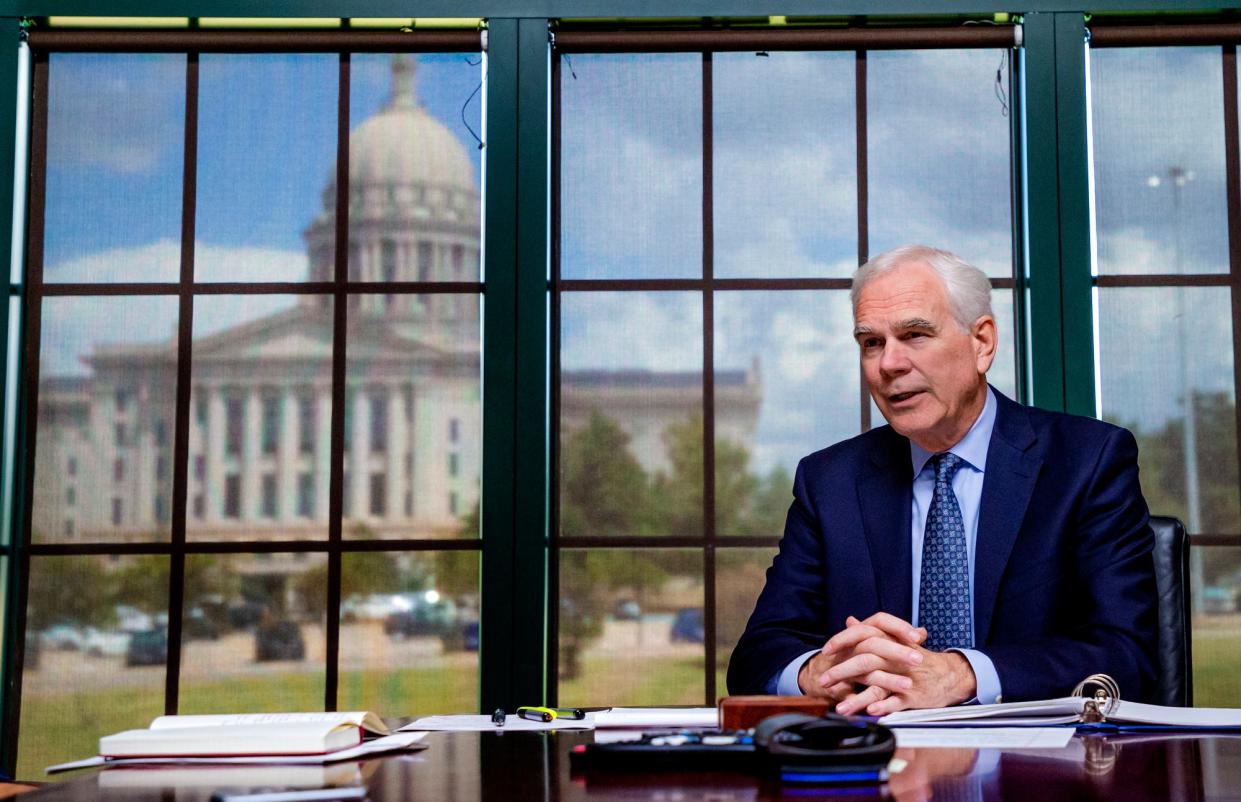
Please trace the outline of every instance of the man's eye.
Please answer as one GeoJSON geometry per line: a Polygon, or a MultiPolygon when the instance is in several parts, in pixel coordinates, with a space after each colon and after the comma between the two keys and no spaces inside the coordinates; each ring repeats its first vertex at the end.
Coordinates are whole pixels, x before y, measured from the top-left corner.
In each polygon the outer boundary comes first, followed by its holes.
{"type": "Polygon", "coordinates": [[[880,338],[864,338],[861,342],[861,348],[868,349],[878,347],[881,343],[880,338]]]}

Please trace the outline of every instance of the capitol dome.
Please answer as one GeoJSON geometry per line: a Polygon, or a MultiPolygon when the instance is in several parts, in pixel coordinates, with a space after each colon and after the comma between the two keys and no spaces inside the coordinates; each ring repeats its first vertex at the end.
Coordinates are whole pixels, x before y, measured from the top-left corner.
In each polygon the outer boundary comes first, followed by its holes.
{"type": "Polygon", "coordinates": [[[392,91],[387,103],[377,114],[367,119],[350,133],[350,181],[356,187],[377,184],[430,186],[462,190],[476,195],[473,167],[463,146],[451,132],[417,103],[414,88],[415,63],[409,56],[397,56],[392,63],[392,91]]]}

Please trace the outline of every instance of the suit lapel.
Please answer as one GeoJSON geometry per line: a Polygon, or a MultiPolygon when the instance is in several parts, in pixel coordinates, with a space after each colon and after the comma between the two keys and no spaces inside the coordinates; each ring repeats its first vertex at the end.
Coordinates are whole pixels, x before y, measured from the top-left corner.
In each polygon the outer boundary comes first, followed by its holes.
{"type": "Polygon", "coordinates": [[[975,644],[986,644],[1000,581],[1025,515],[1042,461],[1040,457],[1027,452],[1036,439],[1024,408],[996,392],[998,406],[996,420],[988,450],[975,549],[974,606],[975,644]]]}
{"type": "Polygon", "coordinates": [[[869,463],[863,467],[857,488],[879,600],[879,609],[909,621],[912,612],[911,586],[910,579],[912,568],[910,528],[912,481],[908,441],[888,429],[883,447],[873,450],[869,463]]]}

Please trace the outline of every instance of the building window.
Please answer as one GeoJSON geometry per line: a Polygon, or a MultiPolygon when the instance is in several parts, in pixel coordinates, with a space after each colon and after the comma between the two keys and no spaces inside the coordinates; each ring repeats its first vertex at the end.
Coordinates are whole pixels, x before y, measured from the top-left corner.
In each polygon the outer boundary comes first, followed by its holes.
{"type": "Polygon", "coordinates": [[[273,473],[267,473],[262,476],[261,484],[262,502],[262,514],[264,518],[274,519],[277,515],[278,494],[277,481],[277,476],[273,473]]]}
{"type": "Polygon", "coordinates": [[[299,517],[308,518],[314,518],[315,489],[314,473],[309,472],[301,472],[298,477],[297,513],[299,517]]]}
{"type": "Polygon", "coordinates": [[[76,501],[76,494],[75,487],[71,486],[67,488],[66,495],[66,506],[73,506],[76,501]]]}
{"type": "Polygon", "coordinates": [[[448,501],[449,513],[455,517],[458,513],[458,494],[454,491],[450,491],[449,494],[448,501]]]}
{"type": "Polygon", "coordinates": [[[118,458],[114,460],[113,467],[113,478],[116,483],[124,480],[125,472],[125,464],[123,458],[118,458]]]}
{"type": "Polygon", "coordinates": [[[66,537],[72,537],[74,534],[74,521],[71,519],[66,519],[64,522],[63,532],[66,537]]]}
{"type": "Polygon", "coordinates": [[[223,517],[237,519],[241,518],[241,477],[236,473],[225,476],[223,517]]]}
{"type": "Polygon", "coordinates": [[[127,410],[130,393],[125,390],[118,390],[115,394],[115,404],[117,412],[123,412],[127,410]]]}
{"type": "Polygon", "coordinates": [[[350,281],[357,281],[361,280],[361,251],[358,245],[351,243],[348,250],[348,277],[350,281]]]}
{"type": "Polygon", "coordinates": [[[262,454],[276,454],[279,442],[281,419],[281,399],[277,396],[264,396],[262,406],[262,454]]]}
{"type": "Polygon", "coordinates": [[[448,473],[450,477],[457,477],[459,472],[459,455],[456,453],[449,453],[448,458],[448,473]]]}
{"type": "Polygon", "coordinates": [[[298,403],[299,409],[299,453],[306,454],[314,454],[316,439],[316,399],[311,395],[304,395],[299,397],[298,403]]]}
{"type": "Polygon", "coordinates": [[[413,493],[407,490],[404,495],[404,511],[405,517],[409,518],[413,517],[413,493]]]}
{"type": "Polygon", "coordinates": [[[195,519],[201,520],[205,518],[205,499],[204,494],[195,494],[192,503],[192,513],[195,519]]]}
{"type": "Polygon", "coordinates": [[[159,522],[164,522],[166,518],[166,503],[164,495],[157,495],[154,500],[154,519],[159,522]]]}
{"type": "Polygon", "coordinates": [[[66,471],[69,476],[76,476],[77,472],[77,460],[73,457],[69,457],[66,466],[66,471]]]}
{"type": "Polygon", "coordinates": [[[387,396],[379,395],[370,398],[370,451],[377,453],[383,453],[387,450],[388,431],[387,408],[387,396]]]}
{"type": "Polygon", "coordinates": [[[430,281],[432,277],[433,255],[433,245],[428,242],[419,242],[417,248],[418,281],[430,281]]]}
{"type": "Polygon", "coordinates": [[[197,399],[195,403],[195,414],[196,420],[199,426],[205,428],[208,420],[208,406],[205,399],[197,399]]]}
{"type": "Polygon", "coordinates": [[[154,430],[156,446],[163,447],[167,445],[167,424],[164,419],[160,419],[155,422],[154,430]]]}
{"type": "Polygon", "coordinates": [[[225,445],[226,455],[236,456],[241,454],[244,428],[244,408],[242,400],[238,398],[229,398],[226,403],[226,440],[225,445]]]}
{"type": "Polygon", "coordinates": [[[111,504],[111,520],[113,526],[120,526],[123,518],[123,506],[122,499],[114,497],[111,504]]]}
{"type": "Polygon", "coordinates": [[[396,243],[390,240],[383,240],[381,244],[381,271],[382,281],[387,282],[394,282],[398,280],[397,275],[397,248],[396,243]]]}
{"type": "Polygon", "coordinates": [[[458,443],[460,438],[460,422],[456,417],[449,420],[449,443],[458,443]]]}
{"type": "Polygon", "coordinates": [[[117,422],[114,427],[115,439],[115,445],[119,448],[127,445],[127,429],[125,423],[121,422],[117,422]]]}
{"type": "Polygon", "coordinates": [[[386,499],[386,474],[382,472],[378,472],[370,474],[369,514],[374,517],[385,517],[387,508],[386,499]]]}
{"type": "Polygon", "coordinates": [[[165,456],[158,456],[156,462],[156,477],[160,479],[164,479],[167,471],[167,462],[165,456]]]}
{"type": "Polygon", "coordinates": [[[452,265],[454,278],[461,279],[464,267],[464,256],[465,250],[462,245],[457,244],[452,246],[452,265]]]}
{"type": "Polygon", "coordinates": [[[206,464],[205,459],[205,455],[197,454],[194,458],[194,478],[200,481],[205,480],[205,470],[206,464]]]}

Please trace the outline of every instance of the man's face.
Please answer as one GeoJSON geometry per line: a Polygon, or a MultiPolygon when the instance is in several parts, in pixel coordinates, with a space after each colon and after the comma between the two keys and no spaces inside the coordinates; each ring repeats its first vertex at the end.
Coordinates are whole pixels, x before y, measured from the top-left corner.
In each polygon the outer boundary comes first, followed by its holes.
{"type": "Polygon", "coordinates": [[[868,282],[859,295],[855,313],[854,335],[859,345],[862,368],[872,397],[891,427],[926,450],[936,452],[950,448],[962,438],[982,410],[985,399],[985,376],[995,354],[996,328],[991,316],[980,317],[967,331],[953,318],[944,285],[932,268],[920,261],[900,265],[868,282]]]}

